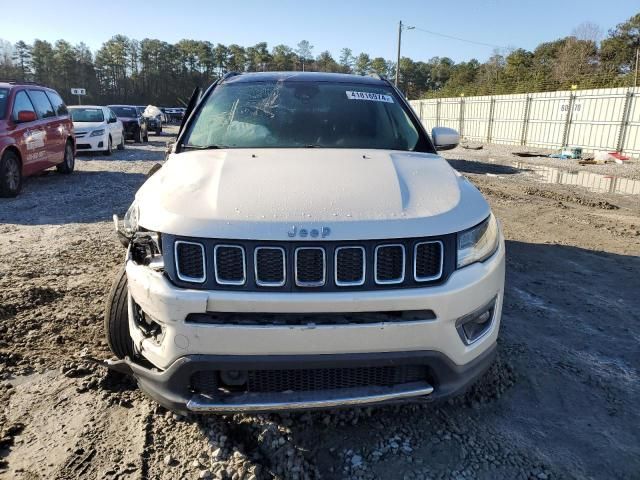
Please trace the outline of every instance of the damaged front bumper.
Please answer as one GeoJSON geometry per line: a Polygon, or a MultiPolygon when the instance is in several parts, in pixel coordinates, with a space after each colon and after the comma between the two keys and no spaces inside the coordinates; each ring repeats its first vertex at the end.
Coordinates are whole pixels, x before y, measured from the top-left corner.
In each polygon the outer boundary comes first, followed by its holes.
{"type": "Polygon", "coordinates": [[[168,409],[185,414],[191,412],[223,413],[303,410],[385,404],[413,401],[432,401],[448,397],[463,392],[491,366],[497,353],[495,343],[469,364],[461,366],[455,364],[440,352],[429,351],[415,352],[393,352],[389,353],[293,356],[238,356],[189,355],[178,359],[166,370],[160,371],[154,368],[148,368],[130,359],[102,362],[107,368],[135,377],[140,388],[150,397],[168,409]],[[377,386],[314,392],[243,393],[214,396],[193,393],[191,381],[193,375],[200,371],[213,368],[223,371],[232,371],[258,369],[263,371],[293,369],[342,369],[364,367],[394,367],[408,365],[423,365],[430,374],[429,381],[414,382],[385,387],[377,386]]]}

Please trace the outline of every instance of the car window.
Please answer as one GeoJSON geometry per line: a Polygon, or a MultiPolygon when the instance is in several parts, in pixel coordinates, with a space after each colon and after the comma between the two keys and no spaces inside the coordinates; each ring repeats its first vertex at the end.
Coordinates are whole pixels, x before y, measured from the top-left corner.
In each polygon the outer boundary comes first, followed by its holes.
{"type": "Polygon", "coordinates": [[[35,113],[35,110],[31,101],[27,95],[25,91],[19,91],[16,95],[14,101],[12,117],[14,121],[18,121],[18,113],[21,111],[30,111],[35,113]]]}
{"type": "Polygon", "coordinates": [[[52,105],[44,91],[38,90],[29,90],[29,95],[31,98],[38,114],[40,118],[46,118],[55,117],[56,115],[52,105]]]}
{"type": "Polygon", "coordinates": [[[103,112],[101,108],[80,107],[78,108],[73,108],[70,110],[71,116],[73,122],[104,122],[104,116],[103,112]]]}
{"type": "Polygon", "coordinates": [[[420,134],[391,87],[383,85],[319,82],[238,82],[221,85],[210,94],[187,133],[184,145],[203,148],[214,146],[241,148],[253,147],[264,148],[270,147],[281,148],[311,147],[334,148],[372,148],[411,151],[416,149],[420,140],[420,134]]]}
{"type": "Polygon", "coordinates": [[[55,111],[58,116],[63,116],[68,114],[68,110],[61,97],[57,93],[49,91],[46,91],[46,94],[54,108],[55,111]]]}
{"type": "Polygon", "coordinates": [[[9,90],[7,89],[0,88],[0,119],[4,118],[8,101],[9,90]]]}
{"type": "Polygon", "coordinates": [[[135,118],[139,115],[137,115],[137,111],[135,107],[123,106],[115,106],[110,108],[115,112],[117,116],[127,118],[135,118]]]}

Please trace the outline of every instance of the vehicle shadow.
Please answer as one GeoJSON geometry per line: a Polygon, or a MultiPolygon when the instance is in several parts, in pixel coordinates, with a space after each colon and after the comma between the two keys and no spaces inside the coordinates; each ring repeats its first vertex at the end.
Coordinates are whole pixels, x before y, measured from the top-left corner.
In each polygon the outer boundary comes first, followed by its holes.
{"type": "Polygon", "coordinates": [[[512,167],[507,165],[496,164],[477,161],[472,161],[461,159],[446,159],[447,161],[453,168],[462,173],[481,174],[506,175],[521,173],[527,170],[512,167]]]}
{"type": "MultiPolygon", "coordinates": [[[[586,477],[595,476],[604,467],[615,478],[626,478],[640,467],[639,447],[630,440],[637,437],[635,426],[640,420],[636,399],[640,386],[640,378],[634,365],[640,364],[637,340],[640,336],[640,298],[636,297],[640,286],[636,271],[640,270],[640,257],[562,245],[507,241],[507,281],[498,361],[466,394],[446,402],[285,414],[244,415],[222,418],[216,416],[194,415],[184,421],[196,423],[211,448],[217,448],[223,435],[233,444],[242,444],[248,456],[255,458],[266,468],[273,468],[291,456],[299,463],[306,461],[328,478],[338,478],[333,473],[363,460],[375,478],[399,478],[396,462],[385,455],[389,444],[408,442],[414,459],[425,459],[425,464],[442,471],[460,471],[473,461],[481,462],[484,454],[518,459],[517,463],[487,464],[481,478],[516,478],[521,471],[533,471],[541,466],[555,478],[573,477],[577,467],[586,477]],[[600,436],[584,436],[584,425],[587,421],[590,428],[607,438],[629,438],[629,442],[620,442],[602,447],[600,436]],[[372,460],[360,453],[381,448],[385,456],[372,460]],[[358,462],[335,455],[357,450],[358,462]],[[474,437],[475,447],[471,448],[462,441],[465,435],[474,437]],[[373,446],[371,437],[384,439],[373,446]],[[454,440],[451,431],[462,435],[454,440]],[[513,438],[523,439],[514,445],[513,438]]],[[[221,461],[230,454],[223,448],[221,461]]]]}
{"type": "Polygon", "coordinates": [[[52,171],[46,171],[42,175],[26,178],[20,195],[15,198],[0,198],[0,224],[37,225],[58,225],[76,223],[90,223],[110,220],[114,213],[122,216],[130,205],[135,193],[147,178],[146,173],[138,173],[115,171],[96,171],[76,170],[72,175],[62,175],[52,171]]]}

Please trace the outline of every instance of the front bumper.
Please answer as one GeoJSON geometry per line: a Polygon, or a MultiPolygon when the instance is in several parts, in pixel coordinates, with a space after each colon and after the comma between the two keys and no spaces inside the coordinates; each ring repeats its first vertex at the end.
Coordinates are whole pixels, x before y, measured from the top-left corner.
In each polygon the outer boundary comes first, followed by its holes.
{"type": "Polygon", "coordinates": [[[465,390],[492,365],[496,354],[495,342],[468,365],[456,365],[442,353],[432,351],[373,354],[309,355],[302,359],[298,356],[230,356],[190,355],[180,358],[164,371],[147,368],[128,359],[108,362],[109,368],[134,376],[142,390],[157,402],[171,410],[183,413],[194,412],[214,413],[307,410],[326,408],[400,403],[409,400],[432,401],[449,397],[465,390]],[[191,393],[190,380],[193,374],[214,365],[221,370],[244,370],[254,368],[269,370],[278,370],[294,368],[355,368],[359,366],[395,366],[404,364],[425,365],[431,373],[432,382],[416,382],[390,387],[370,387],[321,392],[283,392],[275,394],[247,394],[218,399],[191,393]]]}
{"type": "Polygon", "coordinates": [[[129,309],[129,327],[136,351],[156,368],[150,369],[129,360],[118,362],[111,366],[135,375],[141,388],[161,404],[178,411],[251,411],[324,407],[396,401],[411,397],[442,398],[463,390],[488,368],[493,358],[500,322],[503,299],[505,266],[504,243],[502,238],[498,251],[488,260],[455,271],[444,284],[425,288],[354,292],[291,293],[203,291],[174,287],[163,274],[128,261],[126,267],[130,294],[129,309]],[[430,373],[425,382],[388,386],[308,393],[246,394],[220,400],[193,393],[189,383],[193,373],[202,370],[259,370],[334,368],[350,368],[361,365],[400,365],[408,363],[424,366],[430,373]],[[371,312],[399,311],[433,311],[435,317],[402,321],[351,324],[255,325],[191,323],[186,321],[188,315],[212,312],[285,313],[371,312]],[[463,341],[456,326],[458,319],[489,303],[495,298],[495,308],[490,326],[480,339],[469,345],[463,341]],[[133,308],[137,308],[162,327],[162,335],[153,339],[136,324],[133,308]]]}
{"type": "Polygon", "coordinates": [[[104,151],[108,148],[108,137],[105,133],[105,135],[92,137],[88,136],[76,139],[76,149],[81,152],[83,151],[87,152],[104,151]]]}

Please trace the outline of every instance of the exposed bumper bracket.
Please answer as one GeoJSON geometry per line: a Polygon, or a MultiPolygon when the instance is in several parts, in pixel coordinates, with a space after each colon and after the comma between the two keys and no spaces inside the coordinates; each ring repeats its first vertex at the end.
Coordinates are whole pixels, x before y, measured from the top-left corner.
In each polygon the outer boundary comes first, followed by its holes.
{"type": "Polygon", "coordinates": [[[236,401],[217,401],[202,395],[196,395],[187,402],[187,409],[196,412],[222,413],[235,412],[280,411],[303,410],[338,407],[357,406],[400,400],[428,395],[432,393],[434,388],[426,382],[421,382],[384,389],[378,389],[368,389],[364,391],[353,390],[351,395],[347,392],[342,392],[338,395],[327,395],[322,398],[318,398],[317,394],[311,395],[285,394],[247,394],[239,396],[236,401]]]}

